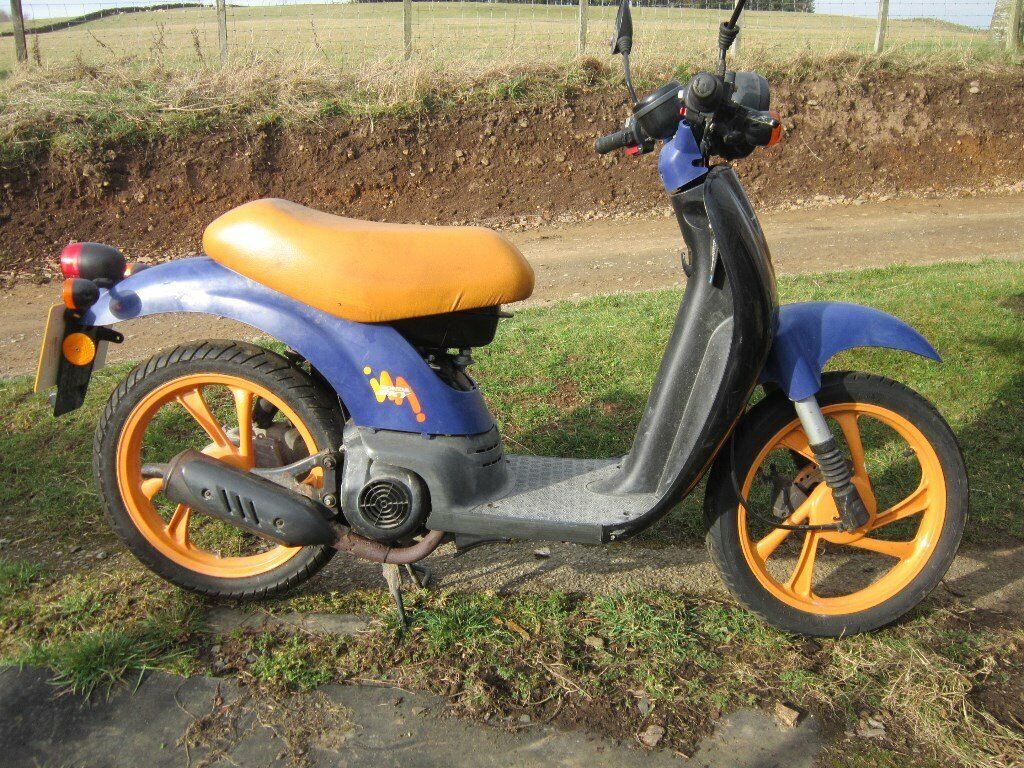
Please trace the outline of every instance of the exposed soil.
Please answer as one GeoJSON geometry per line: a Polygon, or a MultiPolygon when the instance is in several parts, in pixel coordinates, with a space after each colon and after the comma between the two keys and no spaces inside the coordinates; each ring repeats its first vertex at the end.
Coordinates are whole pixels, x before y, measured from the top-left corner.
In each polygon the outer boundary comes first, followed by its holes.
{"type": "MultiPolygon", "coordinates": [[[[34,275],[53,263],[56,251],[70,239],[107,241],[124,249],[130,258],[158,258],[196,251],[203,227],[221,212],[259,196],[280,196],[344,215],[382,220],[442,223],[477,222],[509,227],[649,211],[664,204],[653,157],[596,156],[593,138],[616,128],[627,110],[622,90],[582,90],[551,103],[515,101],[430,113],[372,119],[337,118],[303,129],[268,128],[257,134],[225,133],[95,149],[88,157],[57,157],[5,173],[0,204],[0,274],[7,280],[34,275]]],[[[1024,145],[1019,117],[1024,108],[1024,72],[943,75],[876,72],[818,79],[794,76],[774,82],[774,105],[783,113],[787,134],[782,144],[738,163],[755,204],[771,207],[906,196],[948,196],[1019,183],[1024,174],[1024,145]]]]}

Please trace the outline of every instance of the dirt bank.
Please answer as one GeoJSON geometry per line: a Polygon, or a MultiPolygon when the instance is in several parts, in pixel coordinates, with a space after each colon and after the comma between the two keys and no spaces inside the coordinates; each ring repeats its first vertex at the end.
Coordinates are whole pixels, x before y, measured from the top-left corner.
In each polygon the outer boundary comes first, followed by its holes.
{"type": "MultiPolygon", "coordinates": [[[[552,103],[512,102],[374,119],[337,118],[303,129],[267,128],[255,134],[223,133],[96,149],[86,157],[56,157],[6,173],[0,210],[0,272],[6,280],[38,273],[68,239],[104,240],[122,247],[133,259],[195,252],[203,226],[224,210],[258,196],[281,196],[345,215],[391,221],[472,222],[519,228],[544,222],[646,212],[663,204],[653,157],[596,156],[592,150],[594,136],[614,129],[626,111],[622,91],[582,90],[552,103]]],[[[774,82],[774,104],[784,115],[787,134],[782,144],[738,164],[756,204],[773,207],[802,204],[815,199],[874,199],[905,196],[953,196],[966,191],[1018,184],[1024,175],[1024,144],[1018,117],[1024,109],[1024,71],[948,76],[875,71],[826,79],[796,76],[774,82]]]]}

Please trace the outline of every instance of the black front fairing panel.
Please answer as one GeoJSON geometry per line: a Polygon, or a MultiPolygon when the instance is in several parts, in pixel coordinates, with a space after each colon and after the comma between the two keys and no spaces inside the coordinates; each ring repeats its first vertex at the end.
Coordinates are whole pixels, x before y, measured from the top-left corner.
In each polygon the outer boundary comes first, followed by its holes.
{"type": "Polygon", "coordinates": [[[656,493],[660,501],[645,515],[605,530],[605,540],[622,539],[642,530],[670,510],[696,484],[744,410],[771,347],[772,325],[777,303],[774,273],[764,235],[734,171],[726,165],[712,169],[702,184],[673,195],[672,200],[690,256],[690,276],[677,319],[630,453],[624,459],[617,473],[596,490],[606,494],[656,493]]]}
{"type": "Polygon", "coordinates": [[[704,185],[704,195],[708,218],[720,251],[729,253],[731,265],[740,279],[733,288],[751,293],[749,299],[755,303],[761,313],[767,311],[769,321],[778,307],[775,275],[767,242],[757,217],[734,170],[728,166],[719,166],[712,169],[704,185]]]}

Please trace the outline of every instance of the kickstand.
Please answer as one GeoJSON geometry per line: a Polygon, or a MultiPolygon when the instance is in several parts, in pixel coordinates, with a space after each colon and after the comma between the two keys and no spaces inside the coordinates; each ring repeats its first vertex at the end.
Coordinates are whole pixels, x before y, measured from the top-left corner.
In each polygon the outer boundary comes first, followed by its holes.
{"type": "Polygon", "coordinates": [[[396,608],[398,619],[402,629],[408,628],[408,621],[404,606],[402,595],[402,578],[400,566],[396,564],[383,564],[383,575],[396,608]]]}
{"type": "Polygon", "coordinates": [[[428,587],[432,579],[431,571],[427,567],[417,564],[406,564],[405,569],[406,573],[411,582],[424,589],[428,587]]]}

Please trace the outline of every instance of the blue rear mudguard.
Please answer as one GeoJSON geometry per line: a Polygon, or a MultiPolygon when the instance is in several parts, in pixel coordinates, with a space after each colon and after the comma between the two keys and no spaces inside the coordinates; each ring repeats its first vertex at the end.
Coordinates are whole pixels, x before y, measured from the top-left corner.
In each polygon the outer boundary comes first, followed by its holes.
{"type": "Polygon", "coordinates": [[[354,323],[329,315],[233,272],[204,256],[173,261],[138,272],[102,293],[97,303],[83,314],[83,325],[106,326],[149,315],[180,312],[203,313],[229,318],[253,327],[293,348],[314,366],[340,396],[356,425],[433,435],[470,435],[486,432],[493,427],[493,420],[478,389],[459,391],[446,385],[397,331],[388,325],[354,323]]]}
{"type": "Polygon", "coordinates": [[[822,372],[828,361],[839,352],[858,347],[878,347],[907,351],[941,363],[940,355],[919,332],[899,319],[877,309],[841,302],[805,302],[784,305],[779,308],[772,348],[760,379],[761,383],[776,383],[791,400],[800,400],[815,394],[820,389],[822,372]]]}

